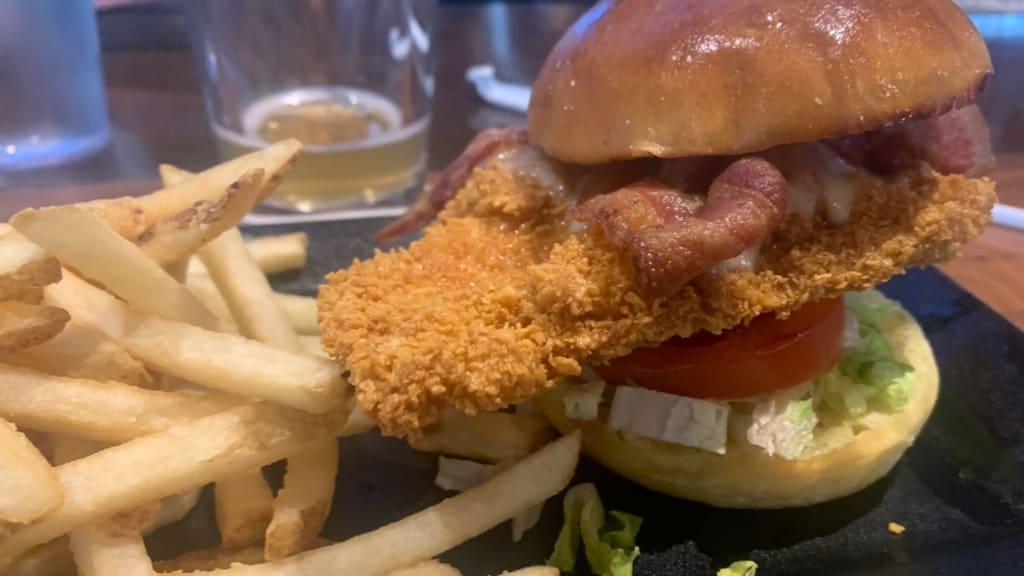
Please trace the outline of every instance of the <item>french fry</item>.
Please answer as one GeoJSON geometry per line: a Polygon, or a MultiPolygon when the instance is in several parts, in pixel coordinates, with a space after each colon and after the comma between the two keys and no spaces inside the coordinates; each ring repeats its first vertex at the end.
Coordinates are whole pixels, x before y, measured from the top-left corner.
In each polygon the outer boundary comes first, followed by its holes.
{"type": "Polygon", "coordinates": [[[463,576],[461,572],[453,566],[436,560],[427,560],[409,567],[403,568],[390,572],[387,576],[463,576]]]}
{"type": "Polygon", "coordinates": [[[137,533],[125,535],[111,531],[105,521],[98,524],[84,526],[70,532],[70,545],[79,576],[150,576],[155,574],[142,537],[137,533]]]}
{"type": "Polygon", "coordinates": [[[134,359],[117,344],[98,333],[69,322],[57,336],[43,343],[13,352],[0,352],[0,362],[30,368],[48,374],[105,381],[113,381],[144,388],[154,387],[153,378],[142,363],[134,359]]]}
{"type": "MultiPolygon", "coordinates": [[[[244,335],[286,350],[301,351],[299,339],[277,301],[266,277],[248,254],[244,241],[237,229],[230,229],[200,250],[199,255],[244,335]]],[[[282,558],[302,550],[318,535],[330,509],[337,466],[337,443],[332,439],[302,454],[288,459],[284,488],[273,501],[273,517],[266,529],[265,557],[272,560],[282,558]]],[[[218,496],[233,498],[230,488],[218,487],[218,496]]],[[[251,543],[232,539],[221,542],[227,545],[251,543]]],[[[246,525],[257,526],[256,519],[244,518],[246,525]]],[[[232,515],[220,514],[218,520],[228,520],[232,515]]]]}
{"type": "Polygon", "coordinates": [[[40,287],[60,280],[60,265],[56,258],[49,255],[40,247],[12,232],[0,239],[0,299],[7,299],[21,296],[34,287],[40,287]]]}
{"type": "Polygon", "coordinates": [[[105,223],[89,212],[74,206],[58,207],[23,211],[13,217],[10,223],[22,233],[83,275],[102,284],[113,293],[143,312],[204,327],[213,328],[219,324],[216,316],[205,307],[194,295],[177,282],[136,246],[118,235],[105,223]]]}
{"type": "Polygon", "coordinates": [[[52,306],[28,304],[15,300],[0,302],[0,351],[7,351],[21,349],[40,344],[54,337],[61,332],[70,318],[69,314],[64,310],[52,306]]]}
{"type": "MultiPolygon", "coordinates": [[[[222,480],[215,484],[215,512],[222,545],[230,547],[241,547],[260,541],[273,515],[273,496],[259,469],[243,472],[222,480]]],[[[239,328],[219,289],[215,286],[206,288],[205,293],[196,294],[216,313],[227,320],[233,332],[239,328]]],[[[236,219],[231,228],[222,231],[222,237],[214,241],[214,246],[207,249],[215,258],[231,248],[240,236],[235,226],[243,214],[236,219]]],[[[166,187],[179,184],[192,177],[192,173],[164,164],[159,167],[161,177],[166,187]]],[[[183,272],[187,278],[188,268],[186,264],[183,272]]],[[[265,282],[265,278],[260,278],[256,280],[265,282]]]]}
{"type": "Polygon", "coordinates": [[[195,507],[199,499],[202,490],[197,488],[186,492],[166,497],[161,500],[159,511],[153,521],[144,531],[146,535],[161,527],[178,522],[187,516],[195,507]]]}
{"type": "Polygon", "coordinates": [[[144,209],[139,199],[135,197],[122,197],[118,198],[97,200],[75,204],[78,207],[88,211],[109,225],[119,235],[133,242],[148,226],[145,216],[144,209]]]}
{"type": "MultiPolygon", "coordinates": [[[[172,559],[157,562],[155,566],[159,573],[180,571],[187,572],[206,571],[229,567],[233,564],[256,564],[264,562],[262,546],[250,546],[241,548],[230,548],[222,547],[194,550],[172,559]]],[[[310,549],[322,547],[334,543],[330,541],[320,538],[311,544],[310,549]]]]}
{"type": "Polygon", "coordinates": [[[33,549],[18,559],[5,576],[67,576],[76,574],[76,567],[69,546],[68,537],[61,537],[33,549]]]}
{"type": "Polygon", "coordinates": [[[307,354],[287,351],[230,334],[215,332],[182,323],[139,314],[115,298],[70,274],[66,274],[61,281],[45,288],[47,300],[69,311],[81,323],[99,331],[119,344],[134,357],[156,370],[209,388],[271,401],[312,412],[326,412],[339,404],[344,396],[347,385],[341,377],[339,367],[329,360],[307,354]]]}
{"type": "Polygon", "coordinates": [[[158,431],[224,410],[230,405],[223,399],[178,392],[167,392],[137,388],[112,381],[99,381],[61,377],[45,374],[28,369],[0,364],[0,416],[26,428],[84,438],[110,443],[121,442],[158,431]]]}
{"type": "Polygon", "coordinates": [[[243,335],[288,350],[300,350],[300,345],[297,336],[283,310],[277,301],[266,277],[259,269],[246,251],[244,241],[237,229],[232,228],[200,250],[199,254],[243,335]]]}
{"type": "Polygon", "coordinates": [[[284,309],[294,329],[300,334],[315,335],[319,335],[319,326],[317,320],[316,298],[311,297],[280,293],[276,293],[279,303],[284,309]]]}
{"type": "MultiPolygon", "coordinates": [[[[249,254],[263,273],[269,275],[295,270],[301,270],[306,263],[309,238],[305,232],[296,232],[277,235],[269,235],[246,239],[246,248],[249,254]]],[[[208,275],[206,268],[199,259],[193,259],[189,265],[188,275],[208,275]]]]}
{"type": "Polygon", "coordinates": [[[35,446],[10,422],[0,418],[0,519],[11,522],[26,523],[41,517],[59,507],[63,502],[63,492],[53,468],[35,446]]]}
{"type": "MultiPolygon", "coordinates": [[[[105,576],[109,574],[140,575],[153,575],[152,565],[139,532],[153,522],[159,508],[159,501],[151,502],[120,511],[96,523],[80,527],[69,534],[70,546],[79,576],[105,576]]],[[[103,445],[66,436],[54,438],[55,450],[54,457],[56,462],[64,463],[84,458],[102,449],[103,445]]]]}
{"type": "Polygon", "coordinates": [[[136,243],[143,252],[163,267],[184,259],[226,231],[234,228],[259,199],[262,190],[263,172],[260,168],[244,173],[223,192],[222,196],[213,201],[202,200],[197,202],[171,217],[156,223],[146,230],[136,239],[136,243]]]}
{"type": "Polygon", "coordinates": [[[419,438],[409,438],[409,445],[417,451],[438,453],[494,463],[511,458],[519,458],[531,452],[551,439],[554,433],[544,419],[537,417],[497,412],[482,412],[471,416],[455,410],[443,411],[440,422],[419,438]]]}
{"type": "Polygon", "coordinates": [[[226,330],[236,333],[240,330],[233,318],[226,302],[214,283],[208,276],[201,276],[187,275],[185,284],[186,288],[202,301],[205,306],[218,316],[226,330]]]}
{"type": "Polygon", "coordinates": [[[322,347],[319,336],[305,335],[300,335],[299,338],[302,349],[308,353],[326,357],[328,356],[322,347]]]}
{"type": "Polygon", "coordinates": [[[549,566],[532,566],[513,571],[504,572],[499,576],[559,576],[559,569],[549,566]]]}
{"type": "MultiPolygon", "coordinates": [[[[297,159],[302,147],[296,139],[288,139],[273,144],[260,150],[235,158],[188,178],[182,178],[175,184],[138,199],[147,222],[152,223],[165,219],[186,209],[198,201],[215,201],[227,187],[246,171],[254,169],[263,169],[262,189],[260,201],[270,194],[297,159]]],[[[161,178],[175,179],[173,173],[176,169],[172,166],[160,167],[161,178]]]]}
{"type": "Polygon", "coordinates": [[[580,446],[580,434],[576,432],[551,443],[488,482],[386,526],[339,543],[302,553],[279,561],[253,565],[237,565],[204,573],[211,575],[234,576],[297,576],[311,574],[358,574],[362,576],[384,576],[396,570],[428,560],[476,536],[556,494],[568,485],[576,468],[580,446]]]}
{"type": "Polygon", "coordinates": [[[317,538],[331,509],[338,466],[338,447],[336,439],[330,438],[302,452],[289,456],[283,485],[273,502],[274,515],[266,531],[264,555],[267,560],[278,560],[302,551],[317,538]]]}
{"type": "Polygon", "coordinates": [[[249,239],[246,243],[247,250],[261,270],[268,275],[294,270],[300,270],[305,267],[309,240],[307,234],[303,232],[297,232],[287,234],[262,236],[249,239]]]}
{"type": "Polygon", "coordinates": [[[347,415],[343,409],[329,415],[315,416],[265,405],[244,405],[115,446],[57,467],[56,472],[64,491],[64,502],[61,507],[35,522],[16,529],[0,541],[0,573],[18,556],[36,546],[123,509],[189,490],[226,476],[265,465],[302,450],[313,443],[337,435],[347,415]]]}
{"type": "Polygon", "coordinates": [[[248,546],[239,548],[220,547],[190,551],[176,558],[156,562],[155,567],[159,574],[174,572],[188,572],[206,571],[227,568],[234,564],[256,564],[264,562],[262,546],[248,546]]]}
{"type": "MultiPolygon", "coordinates": [[[[314,336],[319,334],[319,328],[317,323],[315,298],[278,292],[273,292],[274,297],[277,303],[284,311],[292,328],[300,335],[310,335],[314,336]]],[[[218,290],[212,279],[207,275],[199,275],[189,274],[185,286],[194,294],[211,310],[230,323],[234,323],[227,303],[218,290]]]]}
{"type": "Polygon", "coordinates": [[[274,497],[260,469],[252,469],[219,480],[214,487],[214,496],[215,516],[223,547],[230,548],[238,548],[251,545],[261,541],[273,516],[273,505],[274,497]]]}
{"type": "MultiPolygon", "coordinates": [[[[247,252],[243,238],[237,229],[230,229],[200,250],[199,255],[244,335],[286,350],[301,351],[299,339],[277,301],[266,277],[247,252]]],[[[266,529],[264,557],[272,560],[282,558],[302,550],[318,535],[330,509],[337,466],[337,448],[335,440],[331,440],[289,459],[284,487],[273,501],[273,517],[266,529]]],[[[218,487],[218,496],[234,498],[229,487],[218,487]]],[[[243,517],[247,525],[257,526],[256,519],[243,517]]],[[[249,544],[232,538],[222,544],[249,544]]],[[[231,514],[218,514],[218,521],[231,519],[231,514]]]]}

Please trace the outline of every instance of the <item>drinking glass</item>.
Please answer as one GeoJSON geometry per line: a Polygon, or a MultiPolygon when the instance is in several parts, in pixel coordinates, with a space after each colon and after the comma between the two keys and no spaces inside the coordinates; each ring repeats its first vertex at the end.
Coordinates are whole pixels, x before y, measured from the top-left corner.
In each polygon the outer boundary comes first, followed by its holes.
{"type": "Polygon", "coordinates": [[[0,170],[6,171],[27,169],[56,164],[83,157],[104,147],[110,138],[95,15],[91,0],[0,0],[0,156],[0,170]]]}
{"type": "Polygon", "coordinates": [[[434,86],[431,35],[437,0],[188,0],[185,6],[200,72],[208,119],[222,155],[233,157],[285,138],[297,138],[305,145],[302,156],[271,198],[271,205],[301,212],[380,203],[415,186],[420,181],[426,161],[426,139],[434,86]]]}

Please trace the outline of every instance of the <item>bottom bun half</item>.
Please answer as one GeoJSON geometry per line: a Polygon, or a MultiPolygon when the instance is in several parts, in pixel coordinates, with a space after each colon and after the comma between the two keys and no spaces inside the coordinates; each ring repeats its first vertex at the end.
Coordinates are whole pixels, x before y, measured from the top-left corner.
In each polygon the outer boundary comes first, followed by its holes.
{"type": "Polygon", "coordinates": [[[778,508],[811,505],[844,496],[860,490],[888,473],[916,437],[933,409],[938,394],[939,376],[932,350],[921,328],[909,314],[900,308],[885,320],[883,327],[893,347],[895,356],[915,368],[915,381],[909,404],[901,412],[875,415],[871,428],[859,432],[846,443],[827,452],[794,460],[769,456],[759,447],[731,440],[724,455],[630,435],[624,435],[606,427],[601,420],[581,421],[567,419],[564,414],[564,387],[559,387],[535,400],[542,412],[563,435],[579,428],[583,433],[583,449],[591,457],[616,473],[652,489],[674,496],[730,508],[778,508]]]}

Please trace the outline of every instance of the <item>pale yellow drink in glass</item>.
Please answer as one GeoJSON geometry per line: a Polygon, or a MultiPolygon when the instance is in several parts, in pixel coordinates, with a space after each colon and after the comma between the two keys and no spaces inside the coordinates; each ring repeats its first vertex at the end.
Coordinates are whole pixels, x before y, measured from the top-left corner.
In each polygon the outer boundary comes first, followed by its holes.
{"type": "Polygon", "coordinates": [[[356,204],[373,204],[408,189],[419,181],[425,164],[427,116],[403,123],[399,107],[385,96],[363,89],[341,86],[303,87],[273,94],[256,101],[245,109],[242,119],[244,134],[214,124],[214,130],[221,155],[233,157],[264,147],[268,143],[294,137],[304,144],[302,156],[268,202],[273,206],[306,212],[341,207],[356,204]]]}

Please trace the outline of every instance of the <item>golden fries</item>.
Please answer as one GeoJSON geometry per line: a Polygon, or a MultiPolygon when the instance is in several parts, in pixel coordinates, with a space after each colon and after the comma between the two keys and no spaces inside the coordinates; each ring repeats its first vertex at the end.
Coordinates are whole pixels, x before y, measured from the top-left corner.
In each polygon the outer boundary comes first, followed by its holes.
{"type": "Polygon", "coordinates": [[[115,574],[119,576],[150,576],[154,574],[153,567],[142,538],[138,533],[126,535],[112,532],[104,521],[98,524],[85,526],[70,532],[70,545],[79,576],[107,576],[115,574]]]}
{"type": "MultiPolygon", "coordinates": [[[[196,572],[265,576],[340,574],[367,576],[460,576],[460,571],[433,558],[505,520],[513,519],[513,530],[570,481],[580,452],[578,433],[549,443],[553,431],[535,414],[445,414],[437,427],[411,443],[418,449],[501,464],[463,493],[389,525],[338,544],[319,537],[332,505],[338,468],[338,437],[366,433],[376,425],[355,402],[340,369],[321,349],[315,298],[274,292],[266,275],[304,267],[309,240],[304,232],[244,240],[237,227],[254,204],[269,194],[297,157],[300,146],[291,139],[195,174],[167,165],[159,166],[165,187],[149,195],[22,211],[0,229],[0,571],[13,576],[93,576],[196,572]],[[182,520],[196,506],[201,491],[212,484],[221,547],[189,552],[172,560],[152,563],[142,538],[159,527],[182,520]],[[263,466],[286,459],[284,485],[274,496],[262,475],[263,466]]],[[[548,576],[551,570],[536,566],[513,574],[548,576]]]]}
{"type": "MultiPolygon", "coordinates": [[[[159,508],[159,502],[155,501],[120,511],[94,524],[83,526],[69,533],[71,551],[79,576],[103,576],[109,574],[144,575],[152,574],[152,565],[139,532],[152,522],[159,508]]],[[[54,460],[60,464],[86,457],[103,448],[102,445],[66,436],[54,438],[54,460]]]]}
{"type": "Polygon", "coordinates": [[[230,576],[274,576],[308,574],[358,574],[362,576],[385,576],[391,572],[432,558],[462,543],[556,494],[567,486],[575,470],[580,448],[579,432],[575,432],[556,441],[526,458],[488,482],[386,526],[339,543],[296,555],[280,561],[254,565],[238,565],[206,574],[230,576]]]}
{"type": "Polygon", "coordinates": [[[6,576],[67,576],[76,574],[76,567],[69,546],[69,538],[61,537],[33,549],[24,555],[6,572],[6,576]]]}
{"type": "Polygon", "coordinates": [[[46,459],[33,444],[8,421],[0,419],[0,520],[19,523],[26,523],[41,517],[59,507],[63,502],[63,492],[53,468],[46,459]]]}
{"type": "MultiPolygon", "coordinates": [[[[273,496],[260,469],[243,472],[221,480],[215,486],[215,514],[222,545],[233,548],[246,546],[261,541],[273,515],[273,496]]],[[[254,292],[245,290],[246,284],[254,280],[266,284],[266,278],[259,274],[259,278],[254,279],[252,274],[247,275],[249,260],[243,249],[241,264],[233,266],[242,270],[243,278],[231,278],[230,258],[238,255],[236,245],[242,242],[239,232],[232,225],[203,250],[212,262],[222,286],[212,286],[201,298],[208,298],[215,312],[229,321],[232,333],[237,331],[236,317],[252,318],[243,314],[259,306],[249,306],[250,302],[245,296],[254,292]],[[227,293],[235,304],[236,311],[231,310],[221,292],[227,293]]],[[[160,165],[160,173],[165,185],[170,186],[181,183],[194,175],[169,165],[160,165]]],[[[255,338],[250,323],[246,335],[255,338]]],[[[257,327],[266,326],[255,321],[257,327]]],[[[187,265],[184,272],[187,276],[187,265]]]]}
{"type": "Polygon", "coordinates": [[[123,442],[226,409],[231,405],[223,399],[202,397],[191,394],[140,389],[115,382],[66,378],[41,373],[28,369],[0,364],[0,415],[20,426],[42,431],[82,437],[103,442],[123,442]]]}
{"type": "Polygon", "coordinates": [[[302,232],[288,234],[264,236],[249,239],[246,243],[247,250],[260,269],[266,274],[274,274],[294,270],[299,270],[305,267],[309,240],[307,234],[302,232]]]}
{"type": "Polygon", "coordinates": [[[101,335],[70,322],[55,337],[43,343],[13,352],[0,352],[0,362],[25,367],[48,374],[105,381],[114,381],[144,388],[151,388],[154,384],[153,379],[142,363],[134,359],[117,344],[101,335]]]}
{"type": "Polygon", "coordinates": [[[391,572],[389,576],[461,576],[461,572],[450,565],[433,560],[429,560],[412,566],[391,572]]]}
{"type": "Polygon", "coordinates": [[[296,334],[282,308],[274,298],[274,294],[265,276],[252,260],[245,248],[244,241],[237,229],[231,229],[200,250],[199,254],[224,300],[234,320],[239,326],[243,335],[287,350],[298,350],[300,346],[296,334]]]}
{"type": "Polygon", "coordinates": [[[136,239],[136,243],[143,252],[163,267],[183,260],[227,230],[233,229],[256,203],[262,192],[263,170],[255,169],[244,173],[224,191],[223,195],[214,201],[199,201],[173,216],[157,223],[146,230],[136,239]]]}
{"type": "Polygon", "coordinates": [[[215,516],[223,547],[235,549],[261,542],[273,516],[273,503],[274,497],[260,469],[252,469],[221,479],[214,485],[214,496],[215,516]]]}
{"type": "Polygon", "coordinates": [[[314,297],[299,296],[290,294],[276,293],[279,303],[284,309],[294,329],[300,334],[315,335],[319,335],[319,328],[317,320],[316,301],[314,297]]]}
{"type": "Polygon", "coordinates": [[[117,511],[188,490],[235,473],[265,465],[302,450],[313,443],[338,434],[347,414],[340,410],[330,415],[313,416],[268,406],[241,406],[105,449],[90,456],[58,466],[56,472],[64,491],[64,503],[60,508],[31,524],[16,528],[11,534],[0,540],[0,572],[19,555],[62,534],[101,519],[117,511]]]}
{"type": "MultiPolygon", "coordinates": [[[[264,274],[270,275],[293,270],[300,270],[305,266],[309,239],[307,234],[303,232],[298,232],[278,235],[269,235],[246,239],[246,249],[253,260],[264,274]]],[[[194,259],[189,262],[188,274],[202,276],[208,275],[206,268],[200,260],[194,259]]]]}
{"type": "Polygon", "coordinates": [[[288,458],[284,485],[274,500],[274,511],[273,518],[266,531],[264,555],[267,560],[276,560],[290,556],[307,548],[318,536],[330,511],[334,492],[334,483],[338,468],[338,447],[335,438],[330,438],[288,458]]]}
{"type": "Polygon", "coordinates": [[[559,576],[559,569],[549,566],[532,566],[513,571],[503,572],[500,576],[559,576]]]}
{"type": "Polygon", "coordinates": [[[471,416],[452,409],[443,413],[439,423],[420,438],[409,438],[409,444],[418,451],[438,453],[495,463],[507,459],[525,456],[551,439],[554,434],[547,422],[540,417],[496,412],[484,412],[471,416]]]}
{"type": "Polygon", "coordinates": [[[40,344],[54,337],[61,332],[70,318],[66,311],[52,306],[31,304],[12,300],[0,302],[0,351],[16,350],[33,346],[40,344]]]}
{"type": "Polygon", "coordinates": [[[136,246],[118,235],[108,226],[91,213],[76,206],[62,207],[23,211],[13,217],[11,223],[15,228],[85,276],[102,284],[105,288],[144,312],[205,327],[212,328],[218,325],[217,318],[194,296],[136,246]]]}
{"type": "Polygon", "coordinates": [[[25,239],[18,234],[10,233],[0,239],[0,299],[9,299],[18,298],[36,288],[55,282],[60,279],[60,265],[57,259],[50,256],[41,248],[25,239]]]}
{"type": "Polygon", "coordinates": [[[187,324],[139,314],[114,297],[67,273],[62,281],[46,288],[47,300],[69,310],[76,320],[103,333],[147,365],[161,372],[210,388],[246,396],[274,401],[284,405],[319,413],[330,410],[342,401],[346,385],[337,366],[324,358],[283,350],[230,334],[209,331],[187,324]]]}
{"type": "MultiPolygon", "coordinates": [[[[242,174],[249,170],[256,169],[263,169],[262,191],[259,200],[263,200],[280,181],[297,158],[302,146],[297,140],[289,139],[272,144],[263,149],[235,158],[188,178],[181,178],[178,183],[138,199],[138,205],[150,224],[168,218],[185,210],[196,202],[207,201],[216,201],[224,190],[242,174]]],[[[173,173],[176,169],[171,166],[161,166],[161,176],[175,181],[173,173]]]]}

